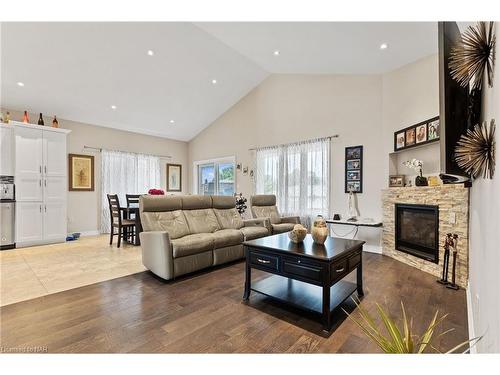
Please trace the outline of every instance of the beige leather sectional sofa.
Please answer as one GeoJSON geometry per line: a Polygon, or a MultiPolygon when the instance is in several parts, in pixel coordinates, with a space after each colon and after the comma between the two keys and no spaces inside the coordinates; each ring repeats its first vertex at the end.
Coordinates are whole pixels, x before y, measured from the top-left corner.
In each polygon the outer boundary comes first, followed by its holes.
{"type": "Polygon", "coordinates": [[[160,277],[169,280],[181,275],[212,266],[229,262],[244,257],[242,241],[263,237],[270,234],[270,220],[266,218],[247,220],[242,220],[235,207],[234,196],[203,196],[199,195],[183,196],[155,196],[145,195],[140,197],[140,214],[143,231],[140,235],[142,252],[142,259],[144,266],[160,277]]]}
{"type": "Polygon", "coordinates": [[[292,231],[295,225],[300,223],[300,218],[297,216],[282,217],[280,214],[276,205],[276,195],[253,195],[250,200],[252,216],[255,218],[269,218],[271,226],[271,234],[277,234],[292,231]]]}

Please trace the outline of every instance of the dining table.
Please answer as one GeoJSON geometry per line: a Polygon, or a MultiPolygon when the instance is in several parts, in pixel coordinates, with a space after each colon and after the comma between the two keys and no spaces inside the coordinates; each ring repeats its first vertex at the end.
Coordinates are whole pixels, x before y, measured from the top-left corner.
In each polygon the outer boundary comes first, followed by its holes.
{"type": "Polygon", "coordinates": [[[122,216],[124,219],[131,220],[135,222],[135,236],[132,236],[133,240],[131,242],[129,239],[129,234],[124,231],[122,239],[128,243],[138,246],[140,245],[140,238],[139,233],[142,233],[142,228],[139,211],[139,207],[121,207],[120,209],[122,212],[122,216]]]}

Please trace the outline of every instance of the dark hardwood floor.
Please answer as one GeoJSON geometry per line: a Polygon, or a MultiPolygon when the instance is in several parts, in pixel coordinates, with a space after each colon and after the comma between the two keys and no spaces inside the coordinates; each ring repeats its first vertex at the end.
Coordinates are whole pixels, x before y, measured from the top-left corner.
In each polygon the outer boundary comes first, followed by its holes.
{"type": "MultiPolygon", "coordinates": [[[[342,311],[336,312],[334,330],[328,338],[322,335],[320,321],[300,314],[253,292],[248,305],[242,302],[244,275],[244,264],[242,262],[200,273],[171,282],[164,282],[149,272],[145,272],[6,306],[0,309],[0,343],[4,352],[12,348],[45,347],[48,353],[63,352],[136,352],[191,353],[198,352],[221,353],[243,352],[254,353],[307,353],[311,352],[330,353],[370,353],[379,351],[345,315],[342,311]]],[[[451,328],[455,330],[435,340],[438,348],[444,351],[467,339],[466,292],[447,289],[436,283],[434,277],[385,256],[364,253],[364,297],[361,304],[373,313],[376,302],[386,305],[391,314],[400,314],[400,300],[405,303],[408,315],[412,316],[415,331],[420,334],[437,309],[449,315],[437,334],[451,328]]],[[[265,273],[256,271],[254,281],[266,277],[265,273]]],[[[343,305],[346,310],[353,310],[352,300],[343,305]]]]}

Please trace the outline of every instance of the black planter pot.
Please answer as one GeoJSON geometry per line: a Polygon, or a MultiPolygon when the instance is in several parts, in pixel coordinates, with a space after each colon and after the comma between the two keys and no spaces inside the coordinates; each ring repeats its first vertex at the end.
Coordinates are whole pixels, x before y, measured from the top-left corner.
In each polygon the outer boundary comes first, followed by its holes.
{"type": "Polygon", "coordinates": [[[415,180],[415,185],[418,186],[428,186],[428,183],[427,178],[426,178],[422,176],[417,176],[415,180]]]}

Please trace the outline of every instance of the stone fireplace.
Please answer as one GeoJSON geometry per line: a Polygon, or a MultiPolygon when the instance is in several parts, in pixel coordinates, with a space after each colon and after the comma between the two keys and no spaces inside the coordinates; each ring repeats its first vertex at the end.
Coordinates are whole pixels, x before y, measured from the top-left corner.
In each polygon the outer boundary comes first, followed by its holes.
{"type": "Polygon", "coordinates": [[[439,228],[439,207],[432,205],[407,204],[395,203],[395,249],[438,264],[439,250],[438,232],[439,228]]]}
{"type": "MultiPolygon", "coordinates": [[[[383,204],[383,254],[432,274],[437,278],[441,277],[444,248],[444,240],[447,233],[458,233],[457,284],[465,288],[468,277],[468,226],[469,204],[469,189],[461,185],[443,185],[435,187],[413,187],[391,188],[383,190],[382,198],[383,204]]],[[[451,268],[449,273],[451,279],[451,268]]]]}

